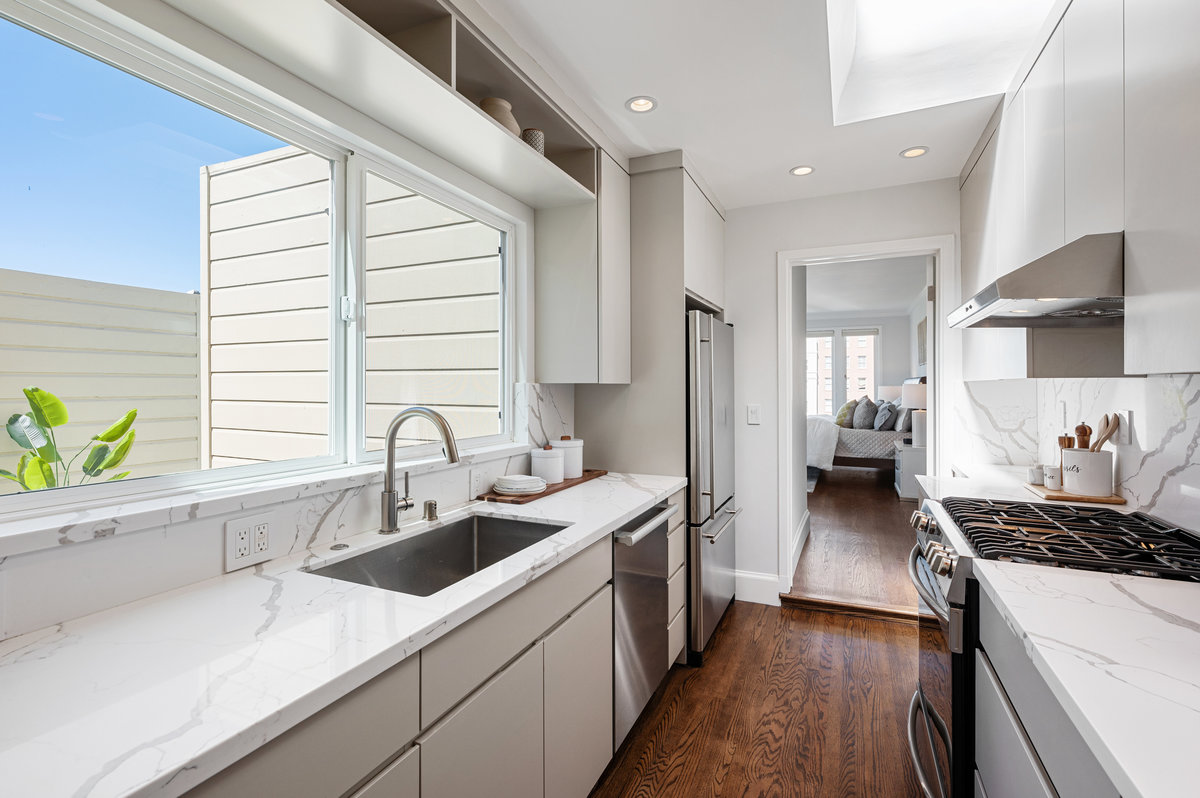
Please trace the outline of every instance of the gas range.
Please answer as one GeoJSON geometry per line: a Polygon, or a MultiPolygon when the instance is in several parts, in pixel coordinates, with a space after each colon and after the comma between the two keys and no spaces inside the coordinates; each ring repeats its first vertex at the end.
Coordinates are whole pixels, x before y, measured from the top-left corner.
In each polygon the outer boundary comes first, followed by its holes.
{"type": "Polygon", "coordinates": [[[911,519],[918,540],[909,556],[908,573],[922,601],[937,620],[935,628],[923,628],[920,637],[920,680],[909,707],[908,730],[909,747],[923,794],[928,798],[956,798],[979,794],[973,786],[976,660],[979,644],[980,588],[973,574],[975,560],[991,560],[1200,582],[1200,535],[1141,513],[1121,513],[1108,508],[1029,502],[953,498],[924,502],[911,519]]]}

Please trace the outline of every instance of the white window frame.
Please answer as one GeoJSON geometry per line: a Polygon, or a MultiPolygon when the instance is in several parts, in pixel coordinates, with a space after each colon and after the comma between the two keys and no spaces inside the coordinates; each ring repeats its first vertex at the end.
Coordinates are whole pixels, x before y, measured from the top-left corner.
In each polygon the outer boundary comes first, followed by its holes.
{"type": "Polygon", "coordinates": [[[847,339],[860,336],[870,336],[873,340],[873,378],[876,394],[881,384],[882,365],[881,358],[883,332],[881,327],[823,327],[806,330],[806,337],[832,337],[832,359],[831,372],[833,379],[832,403],[835,410],[843,406],[848,400],[846,363],[851,351],[856,358],[861,347],[847,345],[847,339]]]}
{"type": "MultiPolygon", "coordinates": [[[[0,0],[0,20],[11,22],[319,156],[331,161],[331,194],[329,455],[153,476],[126,481],[69,486],[67,490],[32,491],[0,497],[0,519],[28,516],[31,511],[81,509],[110,505],[116,500],[156,498],[196,489],[238,492],[240,488],[260,485],[265,478],[298,477],[383,461],[383,452],[363,453],[358,433],[366,409],[360,406],[362,372],[361,337],[361,245],[353,242],[363,226],[360,216],[346,201],[360,175],[354,177],[350,163],[372,163],[371,169],[502,231],[505,242],[502,253],[505,318],[502,327],[503,431],[493,436],[466,439],[463,451],[516,443],[515,407],[516,349],[525,322],[517,314],[526,310],[518,298],[514,253],[527,229],[513,218],[420,177],[398,156],[388,162],[354,154],[351,145],[334,133],[319,129],[277,106],[277,100],[262,97],[194,65],[122,29],[59,0],[0,0]],[[353,323],[344,322],[338,309],[343,296],[351,297],[359,311],[353,323]]],[[[402,463],[417,463],[440,451],[440,445],[404,447],[402,463]]]]}

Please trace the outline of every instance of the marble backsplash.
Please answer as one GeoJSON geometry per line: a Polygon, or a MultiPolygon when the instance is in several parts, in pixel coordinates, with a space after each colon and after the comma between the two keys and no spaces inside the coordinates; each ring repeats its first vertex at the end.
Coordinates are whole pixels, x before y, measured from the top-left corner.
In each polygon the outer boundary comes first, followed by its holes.
{"type": "Polygon", "coordinates": [[[1096,429],[1103,414],[1130,411],[1132,419],[1132,443],[1115,446],[1117,491],[1135,508],[1192,529],[1200,529],[1200,392],[1200,375],[1182,374],[1136,378],[1008,380],[966,383],[953,407],[959,434],[958,457],[967,462],[1024,465],[1057,462],[1057,436],[1072,433],[1075,425],[1083,420],[1096,429]]]}
{"type": "MultiPolygon", "coordinates": [[[[221,575],[224,567],[224,521],[246,515],[249,510],[271,514],[273,527],[284,532],[286,556],[378,527],[381,471],[340,480],[336,489],[319,480],[272,492],[269,505],[243,506],[236,496],[184,504],[176,509],[144,514],[141,519],[127,523],[102,515],[59,531],[56,546],[0,558],[0,640],[221,575]]],[[[443,510],[462,505],[490,487],[500,474],[529,473],[528,453],[489,458],[466,454],[458,467],[432,466],[412,470],[411,495],[418,500],[415,508],[402,516],[402,522],[419,517],[422,500],[435,499],[443,510]]],[[[574,386],[518,384],[515,392],[516,442],[538,445],[574,432],[574,386]]]]}

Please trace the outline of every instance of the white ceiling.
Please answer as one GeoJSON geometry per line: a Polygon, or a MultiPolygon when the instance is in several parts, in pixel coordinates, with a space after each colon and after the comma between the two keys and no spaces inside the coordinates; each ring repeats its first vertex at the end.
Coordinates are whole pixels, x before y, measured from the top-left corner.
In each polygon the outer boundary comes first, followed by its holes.
{"type": "Polygon", "coordinates": [[[822,314],[848,314],[882,316],[906,314],[923,287],[927,285],[927,256],[912,256],[843,263],[805,266],[807,294],[807,309],[810,317],[822,314]]]}
{"type": "Polygon", "coordinates": [[[999,100],[993,96],[834,127],[826,4],[820,0],[759,0],[750,4],[716,0],[612,0],[586,3],[557,0],[479,0],[479,4],[572,95],[582,109],[630,156],[684,148],[722,203],[731,208],[957,176],[999,100]],[[644,93],[659,99],[659,109],[639,116],[624,109],[626,99],[644,93]],[[911,161],[897,157],[901,150],[917,144],[931,147],[930,155],[911,161]],[[798,164],[813,164],[817,172],[805,178],[792,177],[787,170],[798,164]]]}
{"type": "Polygon", "coordinates": [[[843,124],[1004,93],[1011,82],[1025,54],[1056,0],[907,0],[827,0],[832,89],[835,124],[843,124]]]}

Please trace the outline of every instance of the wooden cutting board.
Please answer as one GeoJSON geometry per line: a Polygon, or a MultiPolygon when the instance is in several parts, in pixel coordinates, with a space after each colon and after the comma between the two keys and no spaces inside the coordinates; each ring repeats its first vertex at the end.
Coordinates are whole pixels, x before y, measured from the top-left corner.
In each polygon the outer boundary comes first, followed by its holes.
{"type": "Polygon", "coordinates": [[[1106,497],[1083,496],[1049,489],[1042,485],[1024,484],[1027,489],[1047,500],[1118,505],[1127,504],[1126,499],[1117,495],[1106,497]]]}
{"type": "Polygon", "coordinates": [[[581,477],[563,480],[563,482],[547,486],[545,490],[539,493],[530,495],[505,495],[490,491],[480,494],[476,499],[505,504],[523,505],[607,474],[607,470],[585,469],[581,477]]]}

